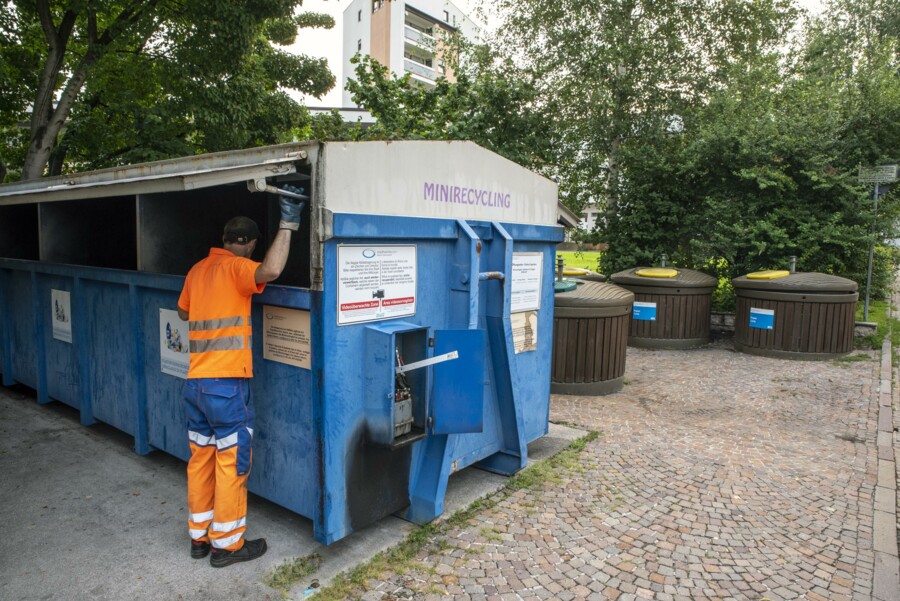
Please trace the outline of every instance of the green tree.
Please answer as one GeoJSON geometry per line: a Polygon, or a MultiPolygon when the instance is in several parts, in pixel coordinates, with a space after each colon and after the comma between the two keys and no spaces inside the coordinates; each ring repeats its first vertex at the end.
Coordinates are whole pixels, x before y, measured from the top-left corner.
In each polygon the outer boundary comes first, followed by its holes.
{"type": "MultiPolygon", "coordinates": [[[[8,4],[0,23],[0,76],[2,124],[11,142],[17,136],[9,131],[27,116],[29,120],[27,147],[19,165],[24,180],[41,176],[52,159],[53,171],[58,173],[70,156],[75,165],[97,166],[141,158],[155,158],[193,151],[217,150],[278,141],[277,133],[302,125],[306,113],[278,89],[292,88],[318,96],[330,89],[334,80],[322,60],[293,56],[275,47],[293,42],[298,27],[334,25],[329,16],[309,14],[291,16],[302,0],[208,1],[195,0],[97,1],[17,0],[8,4]]],[[[22,153],[9,148],[4,154],[8,164],[22,153]]]]}
{"type": "Polygon", "coordinates": [[[539,97],[552,121],[555,165],[565,203],[577,212],[591,199],[605,204],[614,218],[618,209],[623,165],[622,149],[629,139],[659,138],[679,124],[681,115],[721,85],[731,66],[749,57],[770,56],[793,21],[793,10],[786,0],[703,0],[699,2],[631,0],[502,0],[497,3],[503,18],[498,41],[499,49],[528,67],[538,85],[539,97]]]}
{"type": "MultiPolygon", "coordinates": [[[[869,242],[892,237],[898,209],[896,195],[883,198],[876,221],[869,189],[855,183],[859,165],[897,160],[900,111],[895,36],[881,34],[873,40],[843,28],[854,23],[843,3],[811,26],[798,61],[749,60],[737,65],[724,83],[683,115],[683,127],[672,135],[635,138],[623,146],[623,163],[627,165],[620,192],[624,200],[604,224],[603,235],[611,250],[604,254],[604,269],[615,270],[655,260],[664,251],[682,266],[707,268],[729,278],[762,268],[787,268],[790,255],[797,255],[800,270],[837,273],[864,284],[869,242]]],[[[876,264],[874,293],[882,292],[890,278],[890,265],[882,260],[876,264]]]]}
{"type": "Polygon", "coordinates": [[[471,140],[526,167],[540,168],[548,148],[544,116],[537,108],[534,83],[515,69],[511,62],[497,59],[485,46],[462,45],[463,58],[456,66],[456,82],[440,77],[432,88],[413,85],[409,75],[397,76],[369,56],[358,56],[353,59],[356,78],[349,80],[347,87],[357,105],[369,111],[376,122],[365,129],[356,124],[344,124],[337,114],[320,116],[313,120],[311,136],[321,139],[389,139],[471,140]]]}

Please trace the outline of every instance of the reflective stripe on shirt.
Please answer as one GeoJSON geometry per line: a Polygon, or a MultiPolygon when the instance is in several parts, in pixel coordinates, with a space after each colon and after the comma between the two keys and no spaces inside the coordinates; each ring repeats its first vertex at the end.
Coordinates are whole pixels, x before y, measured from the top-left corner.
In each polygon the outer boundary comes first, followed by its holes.
{"type": "Polygon", "coordinates": [[[225,337],[208,339],[194,340],[189,340],[190,353],[196,353],[213,351],[232,350],[239,350],[244,348],[244,337],[240,336],[229,336],[225,337]]]}
{"type": "Polygon", "coordinates": [[[205,330],[212,330],[230,327],[238,327],[244,325],[244,318],[240,316],[215,319],[201,320],[193,320],[189,322],[189,327],[190,331],[205,330]]]}

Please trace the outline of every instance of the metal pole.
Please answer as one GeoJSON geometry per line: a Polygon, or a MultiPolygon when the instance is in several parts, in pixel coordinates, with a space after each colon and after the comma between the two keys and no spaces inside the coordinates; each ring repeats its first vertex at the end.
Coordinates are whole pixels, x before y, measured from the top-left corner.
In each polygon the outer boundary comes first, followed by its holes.
{"type": "Polygon", "coordinates": [[[866,290],[864,308],[864,321],[868,321],[869,314],[870,292],[871,281],[873,266],[876,223],[878,202],[879,190],[879,184],[875,182],[873,204],[874,208],[873,221],[871,231],[872,237],[869,250],[867,271],[866,290]]]}

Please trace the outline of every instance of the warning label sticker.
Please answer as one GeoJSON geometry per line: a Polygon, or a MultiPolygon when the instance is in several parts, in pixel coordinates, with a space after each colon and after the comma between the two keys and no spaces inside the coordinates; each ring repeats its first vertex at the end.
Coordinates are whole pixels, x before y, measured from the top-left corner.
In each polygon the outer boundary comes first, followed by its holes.
{"type": "Polygon", "coordinates": [[[416,311],[417,266],[415,245],[373,246],[342,245],[338,247],[338,326],[414,315],[416,311]]]}

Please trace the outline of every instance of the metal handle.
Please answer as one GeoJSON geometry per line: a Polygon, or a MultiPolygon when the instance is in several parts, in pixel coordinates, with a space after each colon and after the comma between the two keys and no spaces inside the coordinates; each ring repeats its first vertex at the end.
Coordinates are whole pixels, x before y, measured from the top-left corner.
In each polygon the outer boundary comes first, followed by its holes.
{"type": "Polygon", "coordinates": [[[395,369],[395,374],[403,374],[417,369],[451,360],[459,358],[458,351],[450,351],[450,352],[412,363],[397,366],[395,369]]]}
{"type": "Polygon", "coordinates": [[[285,196],[303,201],[309,200],[309,196],[295,193],[280,189],[267,183],[265,179],[249,180],[246,185],[251,192],[268,192],[273,194],[285,196]]]}
{"type": "Polygon", "coordinates": [[[501,272],[497,271],[491,271],[487,272],[479,272],[479,281],[492,280],[498,280],[502,281],[505,279],[505,275],[501,272]]]}

